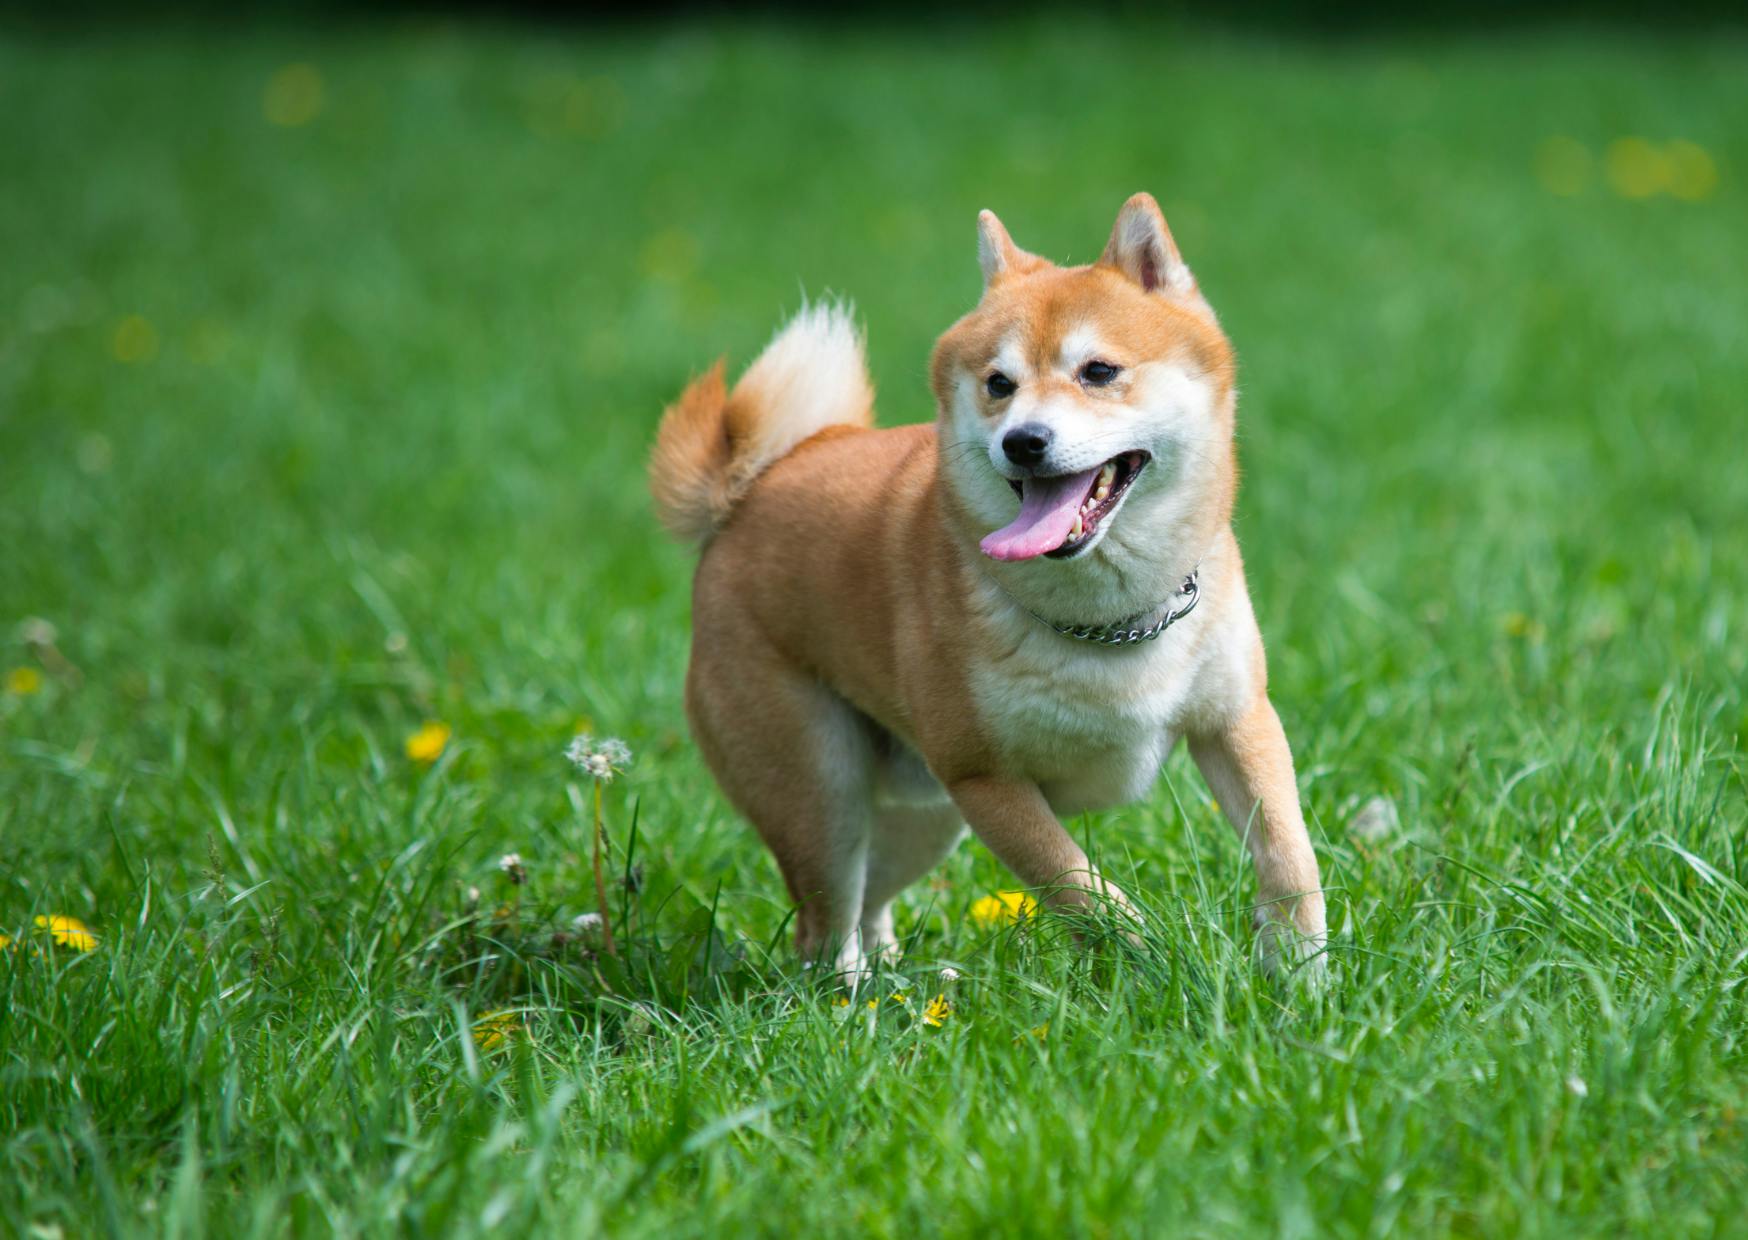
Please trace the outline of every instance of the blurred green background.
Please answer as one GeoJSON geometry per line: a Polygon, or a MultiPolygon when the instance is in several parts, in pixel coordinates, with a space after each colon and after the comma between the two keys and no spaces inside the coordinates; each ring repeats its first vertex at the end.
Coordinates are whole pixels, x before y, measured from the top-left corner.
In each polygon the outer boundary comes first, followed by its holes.
{"type": "MultiPolygon", "coordinates": [[[[1036,1219],[1076,1231],[1166,1209],[1193,1230],[1482,1231],[1718,1224],[1738,1198],[1740,1071],[1745,608],[1748,50],[1739,28],[1546,22],[1345,32],[1034,13],[937,24],[688,16],[648,25],[385,15],[310,23],[12,19],[0,32],[0,931],[20,939],[1,965],[5,1220],[70,1228],[465,1231],[501,1221],[623,1230],[767,1229],[773,1201],[796,1226],[1001,1225],[998,1202],[1035,1192],[1036,1219]],[[924,374],[932,340],[976,299],[975,211],[996,209],[1021,244],[1062,262],[1094,259],[1125,196],[1153,191],[1241,357],[1239,533],[1332,899],[1339,997],[1309,1014],[1256,984],[1243,963],[1244,866],[1181,758],[1150,803],[1076,823],[1142,888],[1185,907],[1202,988],[1072,993],[1094,1013],[1045,1066],[1013,1059],[1062,960],[1020,960],[1013,1008],[963,1006],[956,1058],[913,1060],[898,1036],[865,1052],[896,1091],[814,1121],[793,1110],[833,1036],[795,1040],[791,1067],[708,1068],[729,1024],[754,1041],[830,1003],[795,997],[780,953],[739,979],[734,1003],[647,1047],[598,1013],[599,978],[440,977],[386,941],[436,941],[473,884],[544,926],[593,907],[560,750],[578,728],[625,736],[639,756],[610,803],[620,850],[635,803],[651,940],[711,906],[725,943],[770,942],[786,914],[777,876],[689,748],[680,708],[691,559],[654,530],[641,465],[662,405],[717,355],[743,365],[805,295],[855,300],[888,425],[933,417],[924,374]],[[958,1128],[916,1148],[916,1124],[1008,1073],[1027,1131],[1084,1132],[1119,1114],[1178,1163],[1131,1151],[1061,1178],[958,1128]],[[516,1003],[535,1031],[519,1077],[458,1073],[472,1012],[516,1003]],[[1276,1082],[1278,1106],[1209,1085],[1197,1115],[1124,1111],[1142,1097],[1191,1099],[1232,1015],[1259,1028],[1226,1070],[1276,1082]],[[783,1115],[681,1155],[639,1125],[684,1093],[699,1124],[763,1099],[783,1115]],[[1343,1087],[1300,1044],[1410,1026],[1411,989],[1447,977],[1415,1040],[1340,1054],[1381,1057],[1343,1087]],[[103,946],[78,958],[26,954],[34,916],[83,917],[103,946]],[[1393,1159],[1371,1164],[1321,1122],[1346,1107],[1375,1132],[1410,1114],[1393,1159]],[[1646,1101],[1567,1115],[1595,1055],[1646,1101]],[[388,1020],[374,1068],[332,1067],[336,1031],[388,1020]],[[527,1117],[561,1080],[594,1082],[544,1127],[527,1117]],[[517,849],[533,871],[529,893],[505,893],[494,859],[517,849]],[[434,766],[404,748],[427,720],[452,730],[434,766]],[[989,1159],[977,1176],[918,1164],[928,1150],[989,1159]],[[1389,805],[1374,838],[1347,830],[1363,806],[1389,805]],[[1658,1067],[1606,1048],[1686,1047],[1658,1067]],[[477,1159],[514,1122],[503,1167],[477,1159]],[[882,1190],[896,1180],[935,1185],[935,1200],[882,1190]]],[[[975,958],[966,907],[1009,879],[970,845],[900,915],[918,960],[975,958]]]]}

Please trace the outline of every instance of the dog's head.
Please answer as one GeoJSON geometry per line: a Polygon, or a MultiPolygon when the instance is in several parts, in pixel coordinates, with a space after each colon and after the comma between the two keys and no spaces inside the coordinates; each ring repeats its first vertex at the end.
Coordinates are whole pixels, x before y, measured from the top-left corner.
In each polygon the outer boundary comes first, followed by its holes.
{"type": "Polygon", "coordinates": [[[1233,366],[1231,349],[1181,256],[1153,197],[1138,193],[1123,206],[1101,259],[1089,266],[1062,268],[1016,247],[1000,221],[988,210],[979,216],[979,257],[986,287],[978,306],[940,338],[932,359],[932,381],[938,404],[943,477],[964,514],[980,529],[983,554],[1000,561],[1124,559],[1144,552],[1208,505],[1229,509],[1232,488],[1233,366]]]}

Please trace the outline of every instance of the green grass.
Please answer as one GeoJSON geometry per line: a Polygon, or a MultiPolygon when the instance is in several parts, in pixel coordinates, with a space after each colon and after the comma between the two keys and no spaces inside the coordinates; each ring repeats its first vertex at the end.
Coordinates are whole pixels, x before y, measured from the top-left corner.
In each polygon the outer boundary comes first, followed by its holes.
{"type": "Polygon", "coordinates": [[[1024,22],[945,29],[529,29],[414,23],[326,31],[14,29],[0,49],[0,668],[35,669],[39,692],[0,691],[0,929],[21,938],[0,960],[0,1234],[967,1234],[1745,1234],[1748,1214],[1748,813],[1748,474],[1743,458],[1748,48],[1737,34],[1523,30],[1492,39],[1399,35],[1338,44],[1164,27],[1024,22]],[[1125,195],[1154,190],[1242,356],[1240,536],[1331,899],[1331,985],[1318,996],[1261,978],[1246,959],[1247,866],[1181,754],[1147,802],[1074,824],[1154,917],[1143,949],[1075,950],[1053,927],[988,933],[969,919],[971,901],[1010,882],[975,843],[903,902],[905,1003],[842,1007],[788,956],[780,881],[685,739],[688,557],[653,531],[640,465],[661,405],[720,351],[743,363],[806,290],[857,299],[889,423],[927,419],[926,350],[976,295],[973,213],[994,206],[1022,244],[1063,260],[1093,257],[1125,195]],[[595,901],[562,747],[582,720],[637,750],[606,799],[611,837],[625,962],[601,961],[561,932],[595,901]],[[1720,174],[1704,201],[1613,193],[1601,153],[1626,134],[1698,143],[1720,174]],[[292,61],[320,72],[320,111],[293,128],[263,120],[263,89],[292,61]],[[1545,189],[1536,161],[1554,134],[1582,144],[1574,196],[1545,189]],[[30,922],[52,912],[88,920],[97,950],[55,948],[30,922]],[[435,767],[409,762],[403,741],[427,718],[455,729],[435,767]],[[529,1035],[476,1052],[471,1022],[509,1008],[529,1035]],[[946,962],[963,971],[942,1028],[916,1018],[946,962]],[[1401,821],[1374,840],[1348,829],[1370,798],[1389,797],[1401,821]],[[494,867],[513,849],[532,875],[518,891],[494,867]],[[26,643],[26,617],[53,622],[54,648],[26,643]]]}

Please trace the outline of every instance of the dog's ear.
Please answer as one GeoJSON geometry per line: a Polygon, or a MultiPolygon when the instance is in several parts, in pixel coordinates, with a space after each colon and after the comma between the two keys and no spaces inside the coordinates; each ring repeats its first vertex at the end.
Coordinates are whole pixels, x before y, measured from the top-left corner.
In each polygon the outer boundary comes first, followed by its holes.
{"type": "Polygon", "coordinates": [[[993,212],[985,209],[978,215],[978,256],[986,290],[1004,276],[1025,273],[1045,265],[1045,260],[1017,247],[1005,227],[993,212]]]}
{"type": "Polygon", "coordinates": [[[1130,197],[1120,210],[1109,241],[1099,261],[1100,265],[1116,268],[1146,291],[1186,298],[1197,298],[1196,282],[1174,243],[1158,204],[1150,194],[1143,192],[1130,197]]]}

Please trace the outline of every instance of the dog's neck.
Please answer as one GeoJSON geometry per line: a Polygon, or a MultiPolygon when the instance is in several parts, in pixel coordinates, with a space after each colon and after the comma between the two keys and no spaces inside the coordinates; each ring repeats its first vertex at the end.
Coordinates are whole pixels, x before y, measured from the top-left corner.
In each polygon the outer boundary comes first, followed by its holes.
{"type": "Polygon", "coordinates": [[[1017,563],[999,563],[981,555],[973,538],[964,543],[970,569],[992,581],[1008,596],[1035,615],[1058,625],[1077,627],[1107,626],[1147,616],[1166,608],[1216,540],[1219,531],[1204,521],[1189,519],[1169,522],[1157,536],[1123,540],[1115,527],[1089,554],[1066,561],[1041,559],[1017,563]]]}

